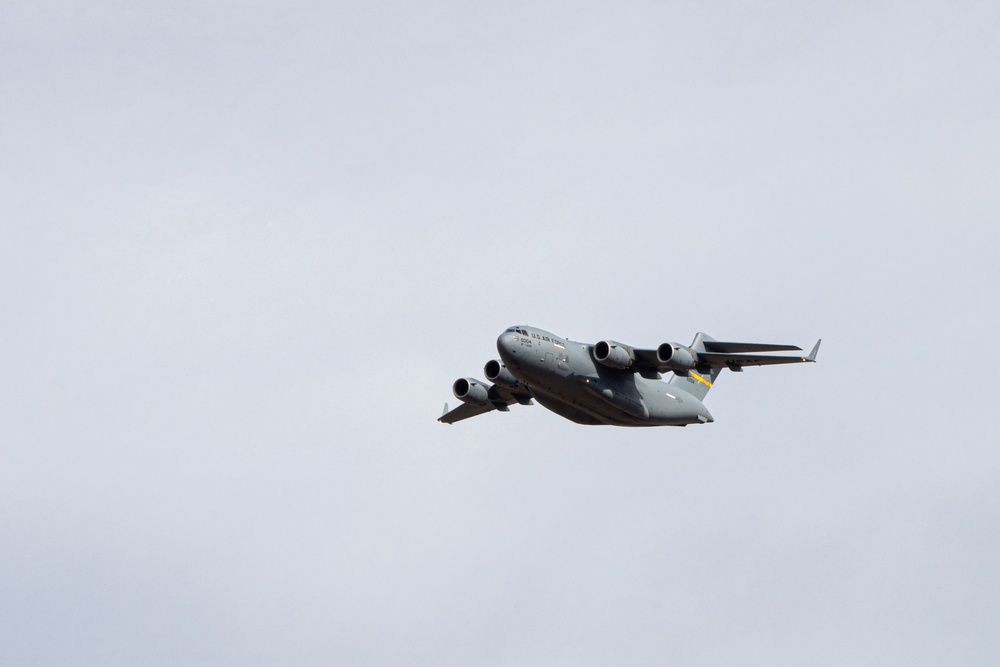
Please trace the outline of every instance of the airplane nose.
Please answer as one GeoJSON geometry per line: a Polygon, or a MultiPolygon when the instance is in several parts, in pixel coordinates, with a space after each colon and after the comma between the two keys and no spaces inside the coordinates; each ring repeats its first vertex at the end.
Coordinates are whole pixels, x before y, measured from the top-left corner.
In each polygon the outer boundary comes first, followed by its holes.
{"type": "Polygon", "coordinates": [[[513,365],[516,359],[518,343],[516,341],[516,333],[506,332],[498,337],[497,342],[497,348],[498,352],[505,364],[509,365],[513,365]]]}

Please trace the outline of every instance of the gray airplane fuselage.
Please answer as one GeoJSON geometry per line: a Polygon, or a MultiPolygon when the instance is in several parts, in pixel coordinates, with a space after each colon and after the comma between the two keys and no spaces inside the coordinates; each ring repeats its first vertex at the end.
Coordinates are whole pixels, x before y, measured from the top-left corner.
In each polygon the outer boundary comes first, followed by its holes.
{"type": "Polygon", "coordinates": [[[510,328],[497,338],[497,349],[504,364],[513,376],[529,388],[533,397],[544,407],[574,422],[595,425],[601,424],[623,426],[676,426],[712,422],[713,418],[702,402],[680,387],[661,380],[644,378],[631,370],[612,368],[594,360],[592,345],[566,339],[537,328],[519,326],[510,328]]]}

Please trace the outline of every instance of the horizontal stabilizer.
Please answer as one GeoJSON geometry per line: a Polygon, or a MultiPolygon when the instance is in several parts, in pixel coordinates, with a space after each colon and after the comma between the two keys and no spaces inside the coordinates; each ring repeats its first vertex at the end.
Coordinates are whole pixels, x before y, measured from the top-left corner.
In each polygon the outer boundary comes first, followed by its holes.
{"type": "Polygon", "coordinates": [[[731,342],[712,341],[705,339],[703,343],[706,352],[711,352],[728,354],[739,353],[767,352],[786,351],[798,351],[802,349],[799,346],[770,344],[731,342]]]}

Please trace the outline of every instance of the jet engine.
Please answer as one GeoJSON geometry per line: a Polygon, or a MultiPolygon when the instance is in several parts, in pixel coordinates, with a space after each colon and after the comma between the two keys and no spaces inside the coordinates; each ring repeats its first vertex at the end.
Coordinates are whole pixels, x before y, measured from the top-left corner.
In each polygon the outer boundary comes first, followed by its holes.
{"type": "Polygon", "coordinates": [[[493,383],[511,387],[519,386],[519,382],[501,362],[497,360],[490,360],[484,367],[484,372],[487,379],[493,383]]]}
{"type": "Polygon", "coordinates": [[[484,403],[488,401],[489,397],[489,390],[485,385],[472,378],[460,378],[453,383],[453,393],[456,398],[466,403],[484,403]]]}
{"type": "Polygon", "coordinates": [[[659,364],[668,366],[675,370],[684,371],[695,368],[698,362],[698,356],[696,351],[676,343],[663,343],[657,349],[657,359],[659,364]]]}
{"type": "Polygon", "coordinates": [[[595,359],[602,364],[609,367],[619,369],[625,369],[630,367],[634,361],[634,355],[632,348],[614,341],[604,340],[595,344],[593,349],[595,359]]]}

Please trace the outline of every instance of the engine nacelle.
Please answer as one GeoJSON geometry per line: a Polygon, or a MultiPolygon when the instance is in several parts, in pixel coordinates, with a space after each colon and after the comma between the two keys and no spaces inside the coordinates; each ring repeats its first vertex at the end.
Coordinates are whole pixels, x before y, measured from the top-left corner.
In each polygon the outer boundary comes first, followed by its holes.
{"type": "Polygon", "coordinates": [[[489,398],[489,391],[487,386],[472,378],[460,378],[453,383],[453,393],[456,398],[466,403],[481,404],[487,402],[489,398]]]}
{"type": "Polygon", "coordinates": [[[698,362],[698,356],[696,351],[676,343],[663,343],[657,349],[657,359],[660,365],[668,365],[672,369],[684,371],[695,368],[698,362]]]}
{"type": "Polygon", "coordinates": [[[594,356],[597,361],[606,366],[618,369],[625,369],[630,367],[634,361],[634,355],[632,348],[616,342],[607,340],[597,342],[594,346],[594,356]]]}
{"type": "Polygon", "coordinates": [[[509,387],[519,386],[519,382],[501,362],[497,360],[490,360],[484,367],[484,372],[487,379],[491,382],[509,387]]]}

